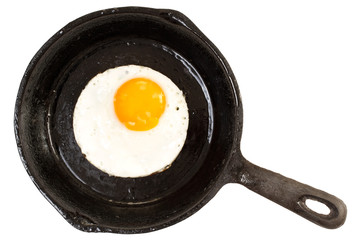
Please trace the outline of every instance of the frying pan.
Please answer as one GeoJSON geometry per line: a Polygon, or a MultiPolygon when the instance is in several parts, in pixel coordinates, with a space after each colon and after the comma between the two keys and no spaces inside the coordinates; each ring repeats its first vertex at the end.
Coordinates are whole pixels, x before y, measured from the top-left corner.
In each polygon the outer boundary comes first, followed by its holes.
{"type": "Polygon", "coordinates": [[[243,157],[240,150],[240,143],[243,121],[242,103],[235,78],[226,60],[219,51],[185,15],[173,10],[128,7],[103,10],[86,15],[68,24],[47,41],[30,62],[21,82],[16,102],[14,123],[16,140],[21,159],[28,174],[42,194],[71,225],[81,230],[91,232],[140,233],[157,230],[174,224],[190,216],[202,207],[227,183],[238,183],[323,227],[335,229],[344,223],[346,216],[346,206],[340,199],[327,193],[252,164],[243,157]],[[73,112],[78,96],[91,78],[107,69],[128,64],[147,66],[168,76],[184,92],[189,111],[189,128],[183,149],[168,169],[145,177],[135,178],[125,178],[110,176],[91,165],[82,154],[75,140],[72,125],[73,112]],[[325,204],[331,212],[326,215],[320,214],[310,209],[305,203],[310,199],[325,204]]]}

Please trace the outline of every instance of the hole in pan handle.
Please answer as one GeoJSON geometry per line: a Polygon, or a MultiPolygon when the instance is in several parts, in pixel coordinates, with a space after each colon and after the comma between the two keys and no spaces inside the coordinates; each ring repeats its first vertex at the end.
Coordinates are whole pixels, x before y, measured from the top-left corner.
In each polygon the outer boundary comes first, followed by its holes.
{"type": "Polygon", "coordinates": [[[340,227],[345,222],[347,211],[346,206],[342,200],[330,194],[294,180],[283,176],[279,174],[255,165],[242,158],[243,167],[238,176],[235,180],[249,189],[290,210],[312,222],[326,228],[333,229],[340,227]],[[322,214],[313,210],[306,204],[306,200],[312,200],[317,201],[325,205],[329,208],[329,214],[322,214]]]}

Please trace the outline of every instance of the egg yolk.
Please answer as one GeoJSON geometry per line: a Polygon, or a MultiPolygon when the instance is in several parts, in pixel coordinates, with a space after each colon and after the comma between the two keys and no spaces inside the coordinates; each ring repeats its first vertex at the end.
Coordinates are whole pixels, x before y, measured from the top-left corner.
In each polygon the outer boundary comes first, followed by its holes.
{"type": "Polygon", "coordinates": [[[118,88],[114,97],[114,106],[117,117],[128,129],[136,131],[144,131],[152,129],[158,124],[159,120],[165,109],[166,103],[165,94],[158,84],[146,78],[134,78],[124,83],[118,88]]]}

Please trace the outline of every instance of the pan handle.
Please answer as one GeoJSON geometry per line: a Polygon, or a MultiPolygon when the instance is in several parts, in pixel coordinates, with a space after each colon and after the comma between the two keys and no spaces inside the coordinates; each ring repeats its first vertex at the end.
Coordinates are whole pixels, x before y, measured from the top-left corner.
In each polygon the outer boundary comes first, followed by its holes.
{"type": "Polygon", "coordinates": [[[253,191],[261,195],[290,210],[312,222],[326,228],[333,229],[340,227],[345,221],[347,212],[347,208],[343,201],[336,197],[325,192],[283,176],[279,174],[257,166],[244,159],[242,160],[243,165],[242,169],[237,177],[236,181],[253,191]],[[330,211],[328,214],[324,214],[318,213],[309,208],[306,203],[307,200],[315,200],[327,206],[330,211]]]}

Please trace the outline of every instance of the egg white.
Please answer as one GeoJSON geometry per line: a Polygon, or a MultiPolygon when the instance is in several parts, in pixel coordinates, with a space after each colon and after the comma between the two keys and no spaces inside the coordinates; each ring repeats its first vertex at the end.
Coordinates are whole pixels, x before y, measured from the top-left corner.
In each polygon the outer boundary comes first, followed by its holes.
{"type": "Polygon", "coordinates": [[[163,170],[170,166],[177,157],[183,146],[186,138],[189,121],[188,110],[185,97],[180,89],[167,77],[159,72],[147,67],[134,65],[128,65],[109,69],[91,79],[81,93],[78,99],[74,110],[73,119],[73,126],[75,138],[87,160],[99,169],[111,175],[121,177],[143,177],[163,170]],[[126,128],[118,119],[115,113],[113,101],[116,91],[122,84],[131,79],[139,77],[150,79],[159,85],[165,93],[166,103],[167,104],[164,112],[160,118],[157,126],[147,131],[133,131],[126,128]]]}

